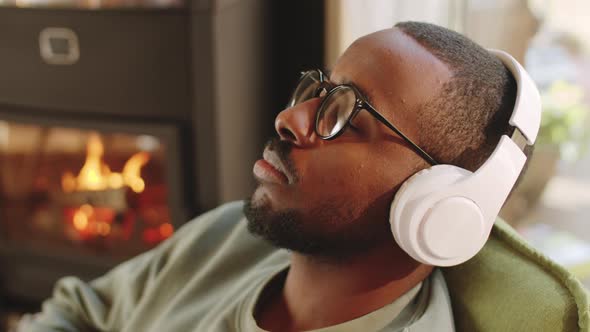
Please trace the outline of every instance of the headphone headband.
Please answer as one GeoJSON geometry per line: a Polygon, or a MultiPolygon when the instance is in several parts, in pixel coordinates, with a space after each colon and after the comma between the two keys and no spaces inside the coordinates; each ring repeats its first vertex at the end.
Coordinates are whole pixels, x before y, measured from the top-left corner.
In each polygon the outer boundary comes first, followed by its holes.
{"type": "Polygon", "coordinates": [[[503,62],[512,74],[516,82],[517,90],[515,105],[509,123],[518,129],[527,140],[528,145],[533,145],[536,139],[540,127],[541,117],[541,101],[539,93],[534,83],[523,67],[510,55],[503,51],[490,49],[489,51],[503,62]]]}

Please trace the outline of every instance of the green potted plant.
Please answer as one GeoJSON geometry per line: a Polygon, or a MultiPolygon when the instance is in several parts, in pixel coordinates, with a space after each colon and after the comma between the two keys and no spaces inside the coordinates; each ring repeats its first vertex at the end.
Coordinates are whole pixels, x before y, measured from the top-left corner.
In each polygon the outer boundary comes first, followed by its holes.
{"type": "Polygon", "coordinates": [[[581,86],[564,81],[559,80],[553,82],[541,95],[543,107],[541,125],[536,143],[535,150],[529,164],[528,169],[520,184],[514,191],[500,212],[500,216],[515,227],[523,219],[538,202],[548,182],[554,176],[559,161],[570,162],[578,160],[587,149],[590,136],[585,129],[590,108],[584,101],[584,92],[581,86]]]}
{"type": "Polygon", "coordinates": [[[547,92],[542,95],[543,111],[541,125],[537,142],[538,146],[551,146],[556,148],[559,152],[561,159],[567,162],[571,162],[579,159],[587,149],[588,140],[590,136],[585,129],[588,113],[590,109],[588,105],[583,102],[584,94],[583,90],[580,86],[563,81],[555,81],[550,87],[547,92]]]}

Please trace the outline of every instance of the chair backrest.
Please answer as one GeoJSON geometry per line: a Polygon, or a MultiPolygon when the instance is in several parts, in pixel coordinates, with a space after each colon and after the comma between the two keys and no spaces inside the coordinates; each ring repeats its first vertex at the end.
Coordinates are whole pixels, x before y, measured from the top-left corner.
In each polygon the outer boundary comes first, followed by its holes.
{"type": "Polygon", "coordinates": [[[528,245],[522,237],[502,220],[497,220],[491,235],[481,252],[467,262],[457,266],[442,269],[449,289],[457,331],[500,331],[505,332],[514,331],[557,332],[590,331],[590,310],[587,292],[579,281],[569,272],[528,245]]]}

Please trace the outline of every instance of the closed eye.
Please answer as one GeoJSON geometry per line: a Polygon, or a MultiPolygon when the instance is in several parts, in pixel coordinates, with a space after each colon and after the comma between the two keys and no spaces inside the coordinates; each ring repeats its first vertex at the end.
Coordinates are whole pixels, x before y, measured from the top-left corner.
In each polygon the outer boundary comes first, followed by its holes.
{"type": "Polygon", "coordinates": [[[359,132],[361,131],[359,127],[355,126],[350,120],[349,122],[349,127],[354,131],[359,132]]]}

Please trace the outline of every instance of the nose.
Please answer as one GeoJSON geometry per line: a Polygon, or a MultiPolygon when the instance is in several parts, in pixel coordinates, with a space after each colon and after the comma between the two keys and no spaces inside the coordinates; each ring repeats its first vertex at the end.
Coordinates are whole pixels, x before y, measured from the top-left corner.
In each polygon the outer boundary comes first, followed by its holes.
{"type": "Polygon", "coordinates": [[[320,106],[321,98],[314,98],[311,99],[284,110],[278,114],[275,120],[275,129],[281,139],[291,141],[295,146],[302,147],[308,146],[314,143],[317,137],[314,130],[316,109],[320,106]]]}

